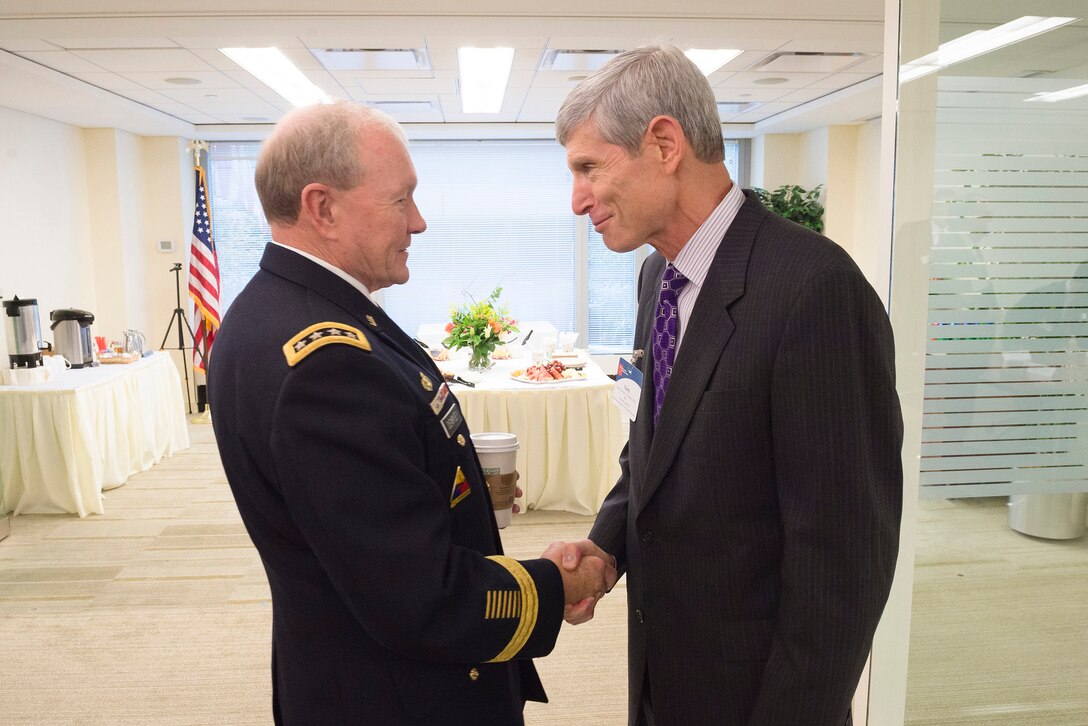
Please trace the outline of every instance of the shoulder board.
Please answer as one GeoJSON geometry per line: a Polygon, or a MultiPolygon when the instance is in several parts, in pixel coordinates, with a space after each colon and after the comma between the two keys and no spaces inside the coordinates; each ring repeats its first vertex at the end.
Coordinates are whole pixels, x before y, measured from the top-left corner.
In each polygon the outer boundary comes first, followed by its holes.
{"type": "Polygon", "coordinates": [[[327,345],[336,344],[345,344],[367,351],[371,351],[371,345],[362,331],[354,327],[334,322],[323,322],[312,325],[301,331],[290,339],[283,347],[283,351],[289,366],[294,366],[314,351],[327,345]]]}

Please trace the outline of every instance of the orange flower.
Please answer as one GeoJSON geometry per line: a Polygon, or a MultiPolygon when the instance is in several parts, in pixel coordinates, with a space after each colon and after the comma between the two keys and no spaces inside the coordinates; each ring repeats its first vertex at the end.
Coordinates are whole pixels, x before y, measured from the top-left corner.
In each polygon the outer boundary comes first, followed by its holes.
{"type": "Polygon", "coordinates": [[[454,325],[451,321],[450,324],[449,322],[445,327],[445,332],[449,333],[453,331],[454,325]]]}
{"type": "Polygon", "coordinates": [[[492,319],[488,321],[488,323],[494,332],[498,333],[502,332],[502,327],[501,323],[496,320],[492,319]]]}

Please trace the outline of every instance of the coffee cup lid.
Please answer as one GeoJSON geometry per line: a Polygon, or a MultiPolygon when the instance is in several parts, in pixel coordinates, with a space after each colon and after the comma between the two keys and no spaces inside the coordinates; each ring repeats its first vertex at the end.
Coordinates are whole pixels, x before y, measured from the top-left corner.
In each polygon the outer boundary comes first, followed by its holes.
{"type": "Polygon", "coordinates": [[[518,439],[516,434],[505,432],[484,432],[471,434],[472,441],[478,452],[497,453],[511,451],[518,449],[518,439]]]}

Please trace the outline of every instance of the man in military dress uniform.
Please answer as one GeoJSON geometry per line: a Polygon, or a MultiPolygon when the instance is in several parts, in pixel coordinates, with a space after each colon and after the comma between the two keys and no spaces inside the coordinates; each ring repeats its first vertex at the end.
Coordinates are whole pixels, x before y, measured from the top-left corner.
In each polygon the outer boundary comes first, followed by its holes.
{"type": "Polygon", "coordinates": [[[417,182],[402,130],[386,115],[352,103],[301,108],[284,118],[263,147],[256,172],[257,189],[273,234],[256,275],[233,303],[218,335],[209,381],[215,431],[223,463],[242,517],[265,566],[273,601],[273,703],[277,724],[440,724],[444,726],[521,724],[524,700],[547,700],[530,659],[552,650],[565,612],[585,607],[614,583],[615,573],[602,559],[588,557],[575,573],[557,567],[557,548],[549,548],[539,560],[518,561],[504,556],[485,484],[460,408],[433,362],[369,297],[373,291],[408,280],[407,258],[411,237],[427,227],[411,196],[417,182]]]}

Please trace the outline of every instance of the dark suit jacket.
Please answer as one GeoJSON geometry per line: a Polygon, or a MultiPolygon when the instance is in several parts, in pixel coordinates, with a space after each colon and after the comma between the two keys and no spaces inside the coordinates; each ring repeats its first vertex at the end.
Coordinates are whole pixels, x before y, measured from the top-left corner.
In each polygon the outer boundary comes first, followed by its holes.
{"type": "Polygon", "coordinates": [[[292,251],[269,244],[257,274],[232,305],[215,342],[209,381],[213,421],[223,464],[242,517],[265,566],[272,595],[274,708],[277,724],[521,724],[523,699],[547,700],[530,660],[551,651],[562,621],[563,587],[558,568],[546,559],[518,562],[497,556],[502,552],[486,486],[458,404],[430,359],[380,309],[344,280],[292,251]]]}
{"type": "Polygon", "coordinates": [[[720,245],[685,332],[655,433],[652,422],[652,361],[650,337],[665,258],[651,254],[641,273],[635,348],[643,350],[644,393],[621,460],[621,478],[605,502],[589,537],[626,568],[629,606],[629,692],[632,714],[637,710],[647,667],[658,726],[724,725],[781,726],[841,726],[849,719],[849,706],[890,588],[897,553],[902,491],[901,459],[902,422],[895,388],[892,333],[882,303],[848,255],[827,239],[770,213],[750,193],[720,245]]]}

